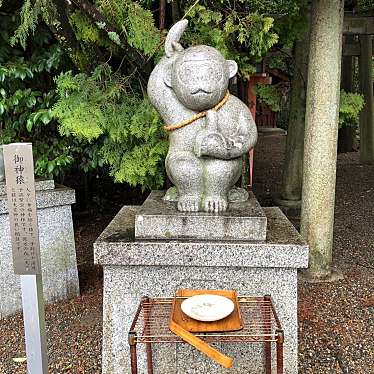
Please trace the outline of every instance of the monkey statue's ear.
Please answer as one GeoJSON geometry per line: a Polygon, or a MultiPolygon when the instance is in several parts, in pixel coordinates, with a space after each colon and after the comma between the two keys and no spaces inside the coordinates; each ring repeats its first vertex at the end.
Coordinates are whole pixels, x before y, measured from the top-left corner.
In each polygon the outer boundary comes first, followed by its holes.
{"type": "Polygon", "coordinates": [[[238,69],[237,63],[233,60],[226,60],[230,78],[234,77],[237,73],[238,69]]]}
{"type": "Polygon", "coordinates": [[[168,63],[165,65],[164,76],[164,82],[168,87],[172,87],[172,82],[171,84],[172,76],[172,63],[168,63]]]}

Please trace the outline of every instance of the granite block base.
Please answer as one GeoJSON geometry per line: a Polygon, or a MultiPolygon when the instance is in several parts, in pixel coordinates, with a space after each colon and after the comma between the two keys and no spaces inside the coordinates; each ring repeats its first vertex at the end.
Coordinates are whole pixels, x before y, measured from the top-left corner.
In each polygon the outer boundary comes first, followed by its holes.
{"type": "MultiPolygon", "coordinates": [[[[172,296],[178,288],[236,289],[239,295],[253,296],[271,294],[285,334],[285,374],[297,374],[297,268],[306,268],[308,263],[308,247],[290,223],[278,208],[264,208],[268,223],[267,239],[264,243],[247,241],[231,242],[187,240],[169,241],[165,240],[141,241],[134,239],[135,217],[139,212],[139,207],[124,207],[106,229],[95,243],[95,261],[104,266],[103,374],[130,374],[130,359],[127,335],[137,307],[142,296],[158,297],[172,296]]],[[[154,351],[154,359],[155,373],[201,373],[212,374],[228,372],[233,373],[264,373],[263,347],[259,345],[239,346],[235,344],[221,344],[218,348],[234,358],[234,367],[229,370],[221,368],[192,347],[182,344],[158,344],[154,351]]],[[[139,373],[146,373],[144,349],[139,343],[139,373]]]]}
{"type": "MultiPolygon", "coordinates": [[[[74,190],[59,186],[51,190],[51,183],[44,182],[45,189],[37,191],[38,221],[40,242],[44,297],[46,304],[78,296],[79,292],[79,282],[77,268],[71,204],[75,202],[74,190]]],[[[2,195],[0,199],[0,298],[0,318],[9,315],[22,309],[20,285],[20,276],[14,274],[10,235],[9,218],[7,207],[6,196],[2,195]]]]}
{"type": "Polygon", "coordinates": [[[164,191],[152,191],[149,196],[140,209],[136,216],[135,223],[135,237],[138,239],[164,239],[168,240],[177,239],[217,240],[236,241],[248,240],[251,241],[264,241],[266,237],[267,219],[260,205],[251,191],[247,201],[238,203],[230,203],[227,211],[220,214],[214,214],[202,212],[190,213],[192,212],[179,212],[176,207],[176,203],[163,201],[164,191]]]}

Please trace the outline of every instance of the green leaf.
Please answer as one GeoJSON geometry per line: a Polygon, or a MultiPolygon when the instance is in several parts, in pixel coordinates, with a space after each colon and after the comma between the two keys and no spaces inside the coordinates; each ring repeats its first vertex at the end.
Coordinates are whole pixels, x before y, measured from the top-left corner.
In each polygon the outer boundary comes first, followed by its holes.
{"type": "Polygon", "coordinates": [[[47,111],[42,113],[42,115],[40,117],[41,121],[46,125],[47,124],[51,121],[52,117],[51,116],[51,111],[49,110],[47,111]]]}
{"type": "Polygon", "coordinates": [[[279,112],[281,108],[281,101],[282,95],[280,91],[276,86],[272,85],[269,85],[258,83],[255,88],[255,92],[258,97],[259,101],[264,103],[268,105],[271,109],[271,110],[275,112],[279,112]]]}
{"type": "Polygon", "coordinates": [[[48,173],[51,174],[53,172],[54,168],[54,164],[53,162],[49,162],[47,168],[48,173]]]}
{"type": "Polygon", "coordinates": [[[120,45],[121,45],[121,42],[119,36],[116,32],[108,32],[108,36],[110,40],[114,42],[115,44],[120,45]]]}
{"type": "Polygon", "coordinates": [[[31,132],[34,124],[33,120],[30,118],[29,118],[26,123],[26,129],[30,132],[31,132]]]}
{"type": "Polygon", "coordinates": [[[34,106],[35,106],[37,100],[36,100],[35,96],[30,96],[27,100],[27,105],[30,109],[31,108],[34,106]]]}
{"type": "Polygon", "coordinates": [[[342,90],[340,96],[339,119],[339,127],[347,126],[356,127],[359,121],[359,115],[364,107],[365,103],[363,95],[352,93],[348,93],[342,90]]]}

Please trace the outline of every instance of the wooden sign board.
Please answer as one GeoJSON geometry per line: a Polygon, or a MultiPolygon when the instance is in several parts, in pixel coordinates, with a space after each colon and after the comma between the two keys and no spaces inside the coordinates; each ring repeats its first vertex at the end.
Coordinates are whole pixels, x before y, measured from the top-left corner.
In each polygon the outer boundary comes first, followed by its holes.
{"type": "Polygon", "coordinates": [[[368,17],[348,15],[345,15],[344,19],[343,28],[343,34],[362,35],[360,34],[373,35],[374,33],[374,17],[368,17]]]}
{"type": "Polygon", "coordinates": [[[342,54],[347,57],[352,56],[357,56],[357,57],[361,55],[361,47],[359,42],[353,42],[349,43],[343,43],[342,54]]]}
{"type": "Polygon", "coordinates": [[[40,250],[37,217],[34,174],[32,147],[31,143],[12,143],[3,147],[8,205],[12,246],[14,274],[31,275],[41,274],[40,250]]]}

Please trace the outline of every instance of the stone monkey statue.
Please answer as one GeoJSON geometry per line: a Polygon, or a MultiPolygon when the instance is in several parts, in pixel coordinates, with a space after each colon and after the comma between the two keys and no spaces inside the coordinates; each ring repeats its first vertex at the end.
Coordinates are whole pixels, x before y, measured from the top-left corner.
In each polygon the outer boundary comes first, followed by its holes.
{"type": "Polygon", "coordinates": [[[204,211],[209,212],[225,212],[228,206],[228,194],[241,175],[242,163],[241,156],[253,148],[257,140],[257,129],[248,107],[236,97],[228,93],[229,79],[237,74],[237,65],[235,61],[227,60],[214,48],[202,45],[191,47],[184,50],[178,41],[189,23],[186,19],[175,24],[168,33],[165,44],[165,55],[153,70],[148,83],[148,95],[152,104],[160,114],[167,125],[166,129],[177,127],[169,135],[169,150],[165,161],[167,174],[178,191],[177,206],[179,211],[190,212],[204,211]],[[203,112],[203,117],[198,115],[203,112]]]}

